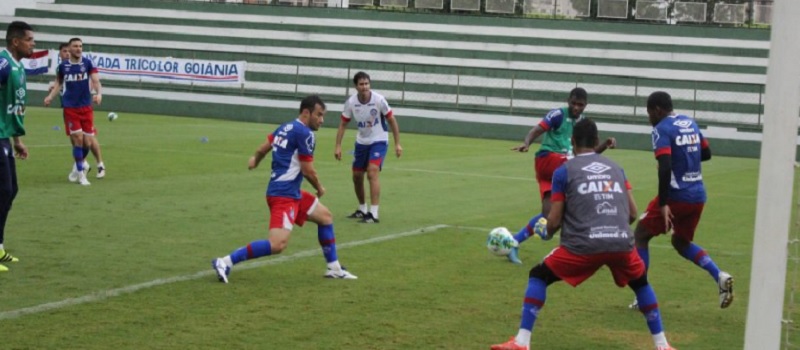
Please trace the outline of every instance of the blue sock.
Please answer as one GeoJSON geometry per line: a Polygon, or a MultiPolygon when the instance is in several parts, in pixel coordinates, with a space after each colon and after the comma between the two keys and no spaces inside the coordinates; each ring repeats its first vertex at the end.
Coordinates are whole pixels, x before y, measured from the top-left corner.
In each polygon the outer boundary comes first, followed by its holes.
{"type": "Polygon", "coordinates": [[[83,171],[83,162],[84,158],[83,151],[82,147],[73,146],[73,157],[75,161],[77,170],[79,171],[83,171]]]}
{"type": "Polygon", "coordinates": [[[541,213],[531,218],[528,224],[524,227],[520,229],[518,233],[514,235],[514,239],[519,243],[521,243],[528,239],[533,233],[533,228],[540,218],[544,217],[541,213]]]}
{"type": "Polygon", "coordinates": [[[547,285],[544,280],[537,278],[530,278],[525,295],[520,325],[519,329],[524,329],[532,331],[535,322],[541,309],[544,305],[546,298],[546,291],[547,285]]]}
{"type": "Polygon", "coordinates": [[[646,268],[646,272],[649,268],[649,260],[650,262],[649,254],[649,250],[648,248],[636,247],[637,252],[640,257],[644,263],[646,268]]]}
{"type": "Polygon", "coordinates": [[[254,241],[250,243],[246,246],[238,249],[234,251],[230,254],[233,264],[236,264],[246,260],[258,258],[263,256],[267,256],[272,254],[271,249],[271,243],[267,240],[260,240],[258,241],[254,241]]]}
{"type": "Polygon", "coordinates": [[[693,243],[691,243],[685,250],[680,253],[684,258],[693,262],[700,267],[708,271],[711,276],[717,281],[719,280],[719,274],[720,270],[717,266],[705,251],[705,250],[693,243]]]}
{"type": "Polygon", "coordinates": [[[319,243],[322,249],[323,254],[326,260],[326,262],[330,263],[338,260],[336,249],[335,239],[333,227],[333,223],[329,225],[318,225],[318,237],[319,243]]]}
{"type": "Polygon", "coordinates": [[[651,334],[657,334],[663,332],[663,327],[656,296],[651,286],[649,284],[634,291],[638,302],[640,312],[644,315],[651,334]]]}

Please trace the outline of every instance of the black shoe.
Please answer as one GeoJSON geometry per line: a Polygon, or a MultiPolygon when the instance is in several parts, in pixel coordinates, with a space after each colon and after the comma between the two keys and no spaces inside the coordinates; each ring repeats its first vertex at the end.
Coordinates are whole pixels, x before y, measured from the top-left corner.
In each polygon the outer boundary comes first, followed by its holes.
{"type": "Polygon", "coordinates": [[[347,217],[347,218],[358,219],[363,219],[366,215],[365,213],[360,210],[356,210],[355,212],[348,216],[347,217]]]}
{"type": "Polygon", "coordinates": [[[367,213],[360,221],[360,223],[378,223],[380,222],[379,219],[372,217],[374,216],[370,213],[367,213]]]}

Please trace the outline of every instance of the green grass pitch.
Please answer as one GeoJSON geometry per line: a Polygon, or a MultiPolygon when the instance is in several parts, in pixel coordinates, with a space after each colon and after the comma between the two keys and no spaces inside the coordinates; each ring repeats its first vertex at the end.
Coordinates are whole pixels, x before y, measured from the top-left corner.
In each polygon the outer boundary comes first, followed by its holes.
{"type": "MultiPolygon", "coordinates": [[[[382,175],[381,224],[363,226],[344,217],[355,209],[349,161],[337,162],[332,155],[338,117],[332,114],[318,133],[315,165],[328,192],[321,200],[333,211],[340,261],[360,279],[351,281],[322,279],[326,264],[319,251],[314,224],[295,230],[285,253],[235,267],[228,285],[219,284],[211,272],[209,260],[266,235],[268,211],[263,196],[269,173],[268,160],[257,170],[247,171],[247,159],[276,125],[120,113],[119,119],[111,124],[99,110],[97,121],[107,169],[107,178],[98,181],[91,172],[89,188],[67,182],[72,157],[58,109],[31,108],[26,119],[30,159],[17,162],[21,189],[8,221],[5,247],[22,260],[0,276],[0,344],[7,349],[484,349],[515,334],[529,269],[558,243],[532,239],[521,246],[522,267],[488,253],[484,245],[489,228],[506,225],[514,233],[540,208],[531,153],[521,154],[509,151],[517,142],[407,134],[402,134],[403,158],[387,157],[382,175]]],[[[668,337],[680,349],[733,349],[742,347],[748,293],[758,168],[758,160],[715,157],[703,167],[710,197],[696,238],[721,268],[736,276],[736,301],[727,311],[718,309],[716,285],[707,274],[675,253],[664,236],[652,241],[650,279],[658,295],[668,337]]],[[[650,349],[653,345],[641,315],[626,308],[633,298],[631,290],[616,288],[607,270],[603,270],[577,289],[560,282],[549,289],[547,303],[533,332],[532,349],[650,349]]],[[[613,150],[605,153],[625,168],[641,210],[656,193],[656,163],[650,152],[613,150]]],[[[347,130],[345,151],[352,145],[356,130],[347,130]]],[[[528,128],[519,128],[520,140],[528,128]]]]}

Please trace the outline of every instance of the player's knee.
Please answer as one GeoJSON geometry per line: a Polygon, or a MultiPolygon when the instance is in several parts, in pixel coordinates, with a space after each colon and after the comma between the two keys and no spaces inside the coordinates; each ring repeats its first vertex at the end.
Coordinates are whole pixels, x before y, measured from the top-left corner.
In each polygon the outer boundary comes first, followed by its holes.
{"type": "Polygon", "coordinates": [[[560,280],[549,268],[546,264],[540,263],[532,268],[529,273],[529,278],[535,278],[543,280],[548,286],[553,283],[560,280]]]}
{"type": "Polygon", "coordinates": [[[629,280],[628,286],[635,291],[648,285],[649,283],[647,278],[647,274],[645,273],[640,277],[634,280],[630,281],[629,280]]]}
{"type": "Polygon", "coordinates": [[[309,219],[313,222],[319,225],[329,225],[333,223],[333,216],[330,210],[325,206],[319,203],[315,209],[309,214],[309,219]]]}
{"type": "Polygon", "coordinates": [[[271,254],[275,255],[280,253],[284,250],[285,250],[288,245],[288,239],[281,239],[283,238],[278,239],[270,238],[271,254]]]}
{"type": "Polygon", "coordinates": [[[690,242],[682,238],[672,234],[671,243],[673,247],[673,248],[679,252],[681,252],[685,250],[690,244],[690,242]]]}

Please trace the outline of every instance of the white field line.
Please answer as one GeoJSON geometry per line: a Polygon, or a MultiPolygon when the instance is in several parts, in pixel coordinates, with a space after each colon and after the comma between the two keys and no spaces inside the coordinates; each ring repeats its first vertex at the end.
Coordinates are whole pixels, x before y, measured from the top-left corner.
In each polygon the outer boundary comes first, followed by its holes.
{"type": "MultiPolygon", "coordinates": [[[[14,310],[0,312],[0,320],[13,319],[26,315],[39,313],[63,308],[76,305],[100,301],[110,298],[132,293],[140,290],[163,285],[209,277],[215,274],[210,267],[206,270],[188,275],[165,278],[119,288],[95,292],[86,295],[14,310]]],[[[346,243],[337,244],[337,249],[342,249],[377,243],[417,235],[434,232],[443,228],[451,227],[450,225],[441,224],[420,228],[415,230],[346,243]]],[[[258,261],[237,266],[236,271],[258,268],[268,265],[276,265],[307,257],[319,255],[320,249],[310,249],[290,255],[280,256],[270,259],[258,261]]]]}

